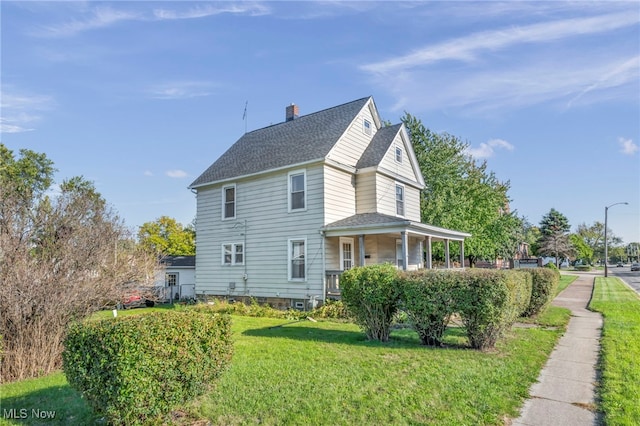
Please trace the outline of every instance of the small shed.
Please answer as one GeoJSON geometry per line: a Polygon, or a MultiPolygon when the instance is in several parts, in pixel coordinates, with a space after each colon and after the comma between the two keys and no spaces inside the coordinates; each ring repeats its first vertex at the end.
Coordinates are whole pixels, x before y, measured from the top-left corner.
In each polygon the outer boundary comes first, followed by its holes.
{"type": "Polygon", "coordinates": [[[160,300],[166,302],[171,302],[181,300],[190,299],[195,297],[195,272],[196,256],[166,256],[161,259],[161,264],[164,268],[159,273],[155,281],[155,285],[159,290],[160,300]]]}

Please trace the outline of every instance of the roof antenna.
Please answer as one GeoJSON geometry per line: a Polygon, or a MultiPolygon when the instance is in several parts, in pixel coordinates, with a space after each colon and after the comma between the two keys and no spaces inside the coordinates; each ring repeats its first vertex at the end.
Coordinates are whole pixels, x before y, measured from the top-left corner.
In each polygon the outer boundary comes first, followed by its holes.
{"type": "Polygon", "coordinates": [[[245,126],[245,135],[247,131],[247,123],[246,116],[247,118],[247,113],[248,99],[245,104],[244,112],[243,115],[243,119],[245,126]]]}

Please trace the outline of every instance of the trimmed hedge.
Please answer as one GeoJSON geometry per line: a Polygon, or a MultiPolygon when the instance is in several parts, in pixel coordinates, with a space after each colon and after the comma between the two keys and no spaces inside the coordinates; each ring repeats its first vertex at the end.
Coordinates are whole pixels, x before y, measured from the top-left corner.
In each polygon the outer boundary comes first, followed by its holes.
{"type": "Polygon", "coordinates": [[[422,344],[433,346],[441,346],[442,338],[451,317],[456,310],[456,301],[460,287],[457,274],[448,271],[422,270],[400,274],[399,285],[402,291],[402,298],[403,308],[407,314],[409,321],[420,337],[422,344]]]}
{"type": "Polygon", "coordinates": [[[398,304],[400,297],[400,290],[397,284],[397,270],[394,265],[387,263],[353,268],[346,271],[341,275],[342,300],[347,310],[354,320],[366,334],[367,339],[371,340],[388,341],[393,317],[398,308],[398,304]]]}
{"type": "Polygon", "coordinates": [[[468,270],[460,272],[461,290],[458,294],[457,310],[466,329],[469,343],[473,348],[483,350],[493,348],[496,342],[524,311],[528,307],[531,290],[531,280],[530,275],[517,271],[468,270]]]}
{"type": "Polygon", "coordinates": [[[96,412],[104,416],[109,424],[134,425],[161,422],[162,417],[177,407],[204,393],[218,376],[229,366],[233,350],[229,317],[199,309],[187,309],[179,311],[158,312],[145,315],[76,323],[70,326],[64,343],[63,368],[70,385],[81,393],[96,412]]]}
{"type": "Polygon", "coordinates": [[[559,274],[556,270],[549,268],[533,268],[529,269],[523,269],[532,275],[532,290],[530,303],[524,314],[524,315],[529,317],[537,315],[544,310],[553,299],[557,289],[559,281],[559,274]]]}

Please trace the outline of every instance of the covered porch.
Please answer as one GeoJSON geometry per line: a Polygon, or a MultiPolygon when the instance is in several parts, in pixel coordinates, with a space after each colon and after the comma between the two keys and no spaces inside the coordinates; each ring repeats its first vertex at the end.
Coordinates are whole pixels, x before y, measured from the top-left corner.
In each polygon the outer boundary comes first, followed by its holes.
{"type": "Polygon", "coordinates": [[[472,234],[433,226],[397,217],[376,213],[366,213],[352,216],[325,226],[321,231],[324,237],[324,255],[323,259],[325,271],[324,292],[326,299],[339,299],[341,294],[340,283],[340,275],[351,267],[383,263],[393,263],[401,270],[434,269],[432,244],[437,241],[442,241],[444,246],[444,264],[440,266],[447,269],[455,267],[464,268],[464,239],[472,234]],[[457,261],[450,259],[450,243],[459,244],[459,255],[457,261]]]}

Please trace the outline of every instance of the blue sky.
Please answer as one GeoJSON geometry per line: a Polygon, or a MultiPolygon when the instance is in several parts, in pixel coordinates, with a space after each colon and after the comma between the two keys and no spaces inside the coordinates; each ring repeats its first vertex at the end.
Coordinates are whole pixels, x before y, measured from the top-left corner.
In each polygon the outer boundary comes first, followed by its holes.
{"type": "Polygon", "coordinates": [[[609,208],[608,227],[626,243],[640,240],[640,2],[334,2],[59,2],[1,1],[1,68],[2,142],[16,152],[23,147],[48,154],[58,169],[57,180],[79,175],[91,180],[132,229],[166,214],[186,225],[195,218],[195,197],[186,187],[245,132],[283,121],[287,104],[296,103],[302,115],[372,95],[383,119],[397,123],[406,110],[433,131],[450,133],[469,143],[473,156],[486,162],[500,180],[510,180],[511,207],[535,225],[552,207],[567,216],[572,226],[604,221],[604,207],[621,201],[630,203],[609,208]]]}

